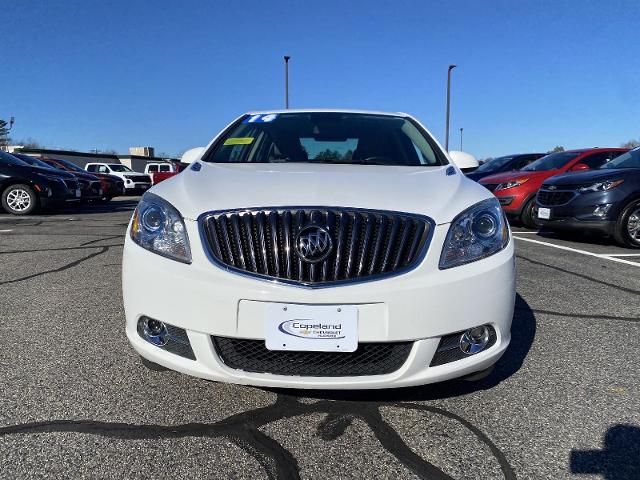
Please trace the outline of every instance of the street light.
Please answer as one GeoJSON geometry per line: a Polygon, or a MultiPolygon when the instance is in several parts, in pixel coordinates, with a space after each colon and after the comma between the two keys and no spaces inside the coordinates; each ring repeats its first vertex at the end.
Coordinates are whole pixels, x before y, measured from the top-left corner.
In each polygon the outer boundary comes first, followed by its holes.
{"type": "Polygon", "coordinates": [[[463,129],[461,126],[460,131],[460,151],[464,150],[463,149],[463,129]]]}
{"type": "Polygon", "coordinates": [[[445,149],[449,152],[449,133],[450,111],[450,99],[451,77],[451,73],[454,68],[456,68],[456,65],[449,65],[448,69],[447,88],[447,94],[446,117],[445,141],[445,149]]]}
{"type": "Polygon", "coordinates": [[[289,70],[288,68],[290,56],[285,55],[284,57],[285,65],[285,109],[289,109],[289,70]]]}

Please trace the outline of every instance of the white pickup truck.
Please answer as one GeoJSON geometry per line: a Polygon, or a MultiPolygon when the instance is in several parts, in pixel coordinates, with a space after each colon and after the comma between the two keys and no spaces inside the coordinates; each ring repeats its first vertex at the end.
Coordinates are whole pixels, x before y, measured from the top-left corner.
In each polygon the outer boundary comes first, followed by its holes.
{"type": "Polygon", "coordinates": [[[147,174],[136,172],[124,165],[115,163],[89,163],[85,165],[85,169],[89,172],[108,174],[123,178],[126,194],[132,194],[146,191],[152,186],[151,177],[147,174]]]}

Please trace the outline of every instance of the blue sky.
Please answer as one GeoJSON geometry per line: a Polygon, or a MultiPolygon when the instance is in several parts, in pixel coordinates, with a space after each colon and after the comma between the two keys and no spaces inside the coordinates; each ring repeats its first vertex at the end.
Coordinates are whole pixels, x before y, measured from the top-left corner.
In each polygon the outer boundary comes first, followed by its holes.
{"type": "Polygon", "coordinates": [[[388,1],[220,1],[60,0],[56,1],[16,0],[1,2],[0,19],[3,25],[2,70],[0,77],[0,118],[16,117],[13,139],[32,137],[51,148],[112,149],[125,153],[130,145],[151,145],[159,152],[177,154],[190,147],[204,144],[233,118],[247,110],[283,107],[283,54],[291,54],[290,97],[292,107],[338,107],[404,111],[416,115],[443,143],[447,64],[455,63],[452,98],[451,145],[459,147],[459,128],[464,127],[464,149],[480,157],[519,152],[548,150],[554,147],[616,146],[640,135],[640,6],[637,1],[388,1]]]}

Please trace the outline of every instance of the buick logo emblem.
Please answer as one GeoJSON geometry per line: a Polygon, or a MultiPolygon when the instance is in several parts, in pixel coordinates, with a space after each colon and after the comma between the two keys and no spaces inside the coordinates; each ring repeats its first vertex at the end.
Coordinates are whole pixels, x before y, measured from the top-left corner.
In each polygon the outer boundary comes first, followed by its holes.
{"type": "Polygon", "coordinates": [[[325,260],[331,252],[333,247],[333,243],[330,234],[326,228],[316,225],[308,225],[300,229],[295,239],[295,249],[298,256],[304,261],[310,263],[315,263],[325,260]]]}
{"type": "Polygon", "coordinates": [[[548,185],[547,188],[549,190],[555,190],[557,187],[554,185],[548,185]]]}

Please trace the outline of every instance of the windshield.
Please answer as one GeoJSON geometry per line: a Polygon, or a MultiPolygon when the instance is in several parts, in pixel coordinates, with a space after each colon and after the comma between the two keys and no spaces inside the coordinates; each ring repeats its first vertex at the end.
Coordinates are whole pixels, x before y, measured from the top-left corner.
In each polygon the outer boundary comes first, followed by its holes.
{"type": "Polygon", "coordinates": [[[16,156],[21,160],[30,165],[42,168],[51,169],[49,170],[54,170],[55,168],[39,159],[26,155],[14,155],[16,156]]]}
{"type": "Polygon", "coordinates": [[[499,170],[513,160],[514,156],[506,156],[502,157],[498,157],[487,162],[483,164],[478,168],[477,167],[476,172],[486,172],[495,171],[499,170]]]}
{"type": "Polygon", "coordinates": [[[69,161],[63,159],[55,158],[57,159],[52,159],[52,166],[55,166],[56,163],[64,165],[65,167],[69,169],[77,172],[86,173],[86,170],[85,170],[69,161]]]}
{"type": "Polygon", "coordinates": [[[557,153],[549,154],[531,163],[527,166],[521,169],[524,171],[545,171],[559,169],[582,154],[582,152],[559,152],[557,153]]]}
{"type": "Polygon", "coordinates": [[[601,168],[606,169],[639,168],[640,168],[640,147],[637,147],[615,158],[609,162],[603,165],[601,168]]]}
{"type": "Polygon", "coordinates": [[[217,163],[313,163],[418,166],[430,166],[447,164],[436,152],[435,142],[408,118],[370,114],[312,112],[253,115],[245,117],[229,129],[202,160],[217,163]]]}
{"type": "Polygon", "coordinates": [[[119,172],[132,172],[132,170],[124,165],[116,164],[110,164],[109,167],[112,171],[119,172]]]}
{"type": "Polygon", "coordinates": [[[29,166],[27,163],[10,154],[0,151],[0,164],[8,165],[21,166],[29,166]]]}

